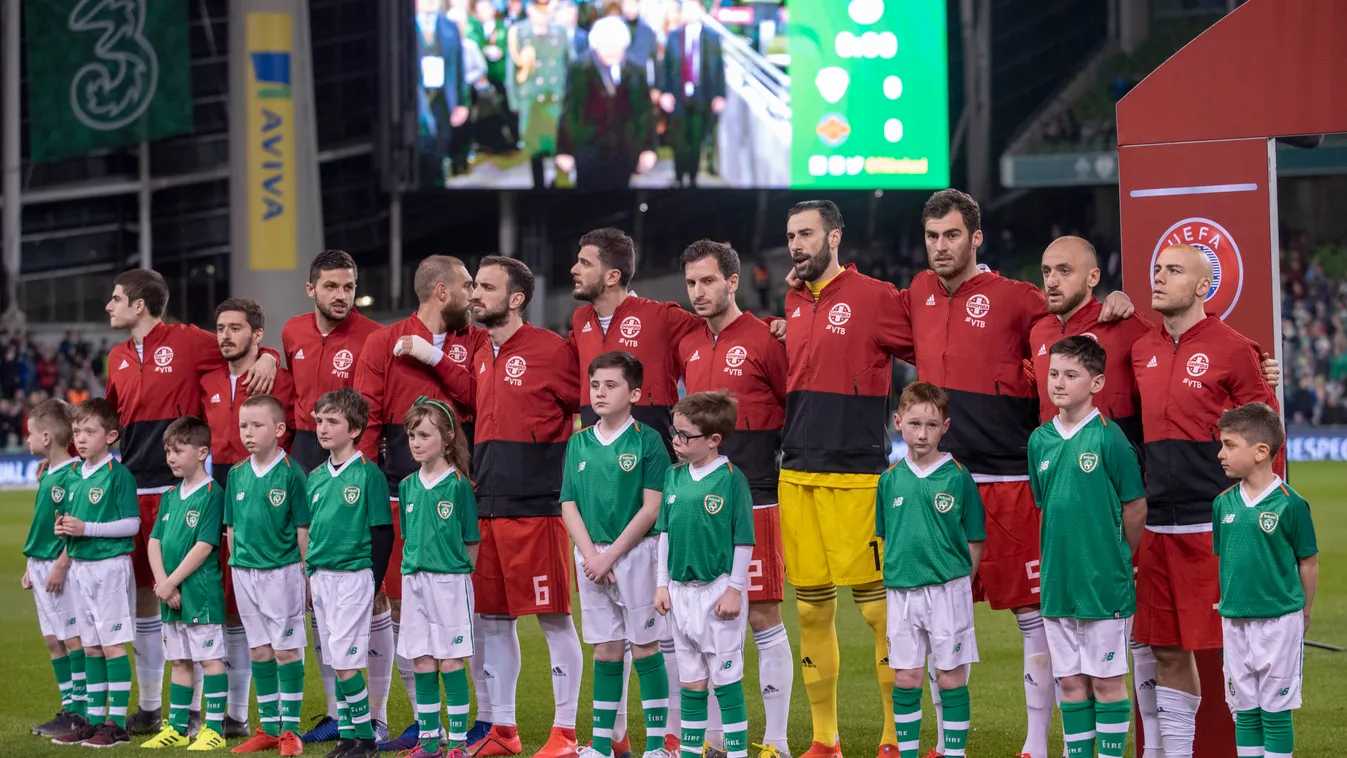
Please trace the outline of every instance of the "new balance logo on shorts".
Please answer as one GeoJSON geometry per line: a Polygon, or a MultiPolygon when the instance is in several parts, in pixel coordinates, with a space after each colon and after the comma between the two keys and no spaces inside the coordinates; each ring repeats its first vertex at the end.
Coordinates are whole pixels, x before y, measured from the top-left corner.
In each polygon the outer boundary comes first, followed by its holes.
{"type": "Polygon", "coordinates": [[[655,620],[652,616],[645,624],[645,628],[651,628],[655,625],[655,620]]]}
{"type": "Polygon", "coordinates": [[[719,667],[720,670],[725,671],[730,670],[733,665],[733,661],[725,660],[719,667]]]}
{"type": "Polygon", "coordinates": [[[349,649],[348,654],[350,656],[354,656],[358,654],[358,647],[354,646],[349,649]]]}
{"type": "Polygon", "coordinates": [[[961,651],[962,645],[961,643],[956,643],[955,647],[954,648],[954,652],[957,653],[961,651]]]}
{"type": "Polygon", "coordinates": [[[460,635],[453,638],[452,644],[457,645],[462,644],[464,640],[464,637],[460,635]]]}
{"type": "Polygon", "coordinates": [[[1283,688],[1278,691],[1278,697],[1286,697],[1289,693],[1289,688],[1283,688]]]}
{"type": "Polygon", "coordinates": [[[206,641],[204,647],[209,648],[213,647],[214,645],[215,639],[211,639],[206,641]]]}
{"type": "Polygon", "coordinates": [[[1101,662],[1106,663],[1111,662],[1115,656],[1115,652],[1107,652],[1102,658],[1101,662]]]}
{"type": "Polygon", "coordinates": [[[294,632],[293,628],[288,628],[283,632],[283,637],[289,638],[293,636],[294,632]]]}
{"type": "Polygon", "coordinates": [[[120,623],[116,623],[118,624],[115,624],[112,630],[115,634],[115,632],[120,632],[124,626],[120,623]]]}

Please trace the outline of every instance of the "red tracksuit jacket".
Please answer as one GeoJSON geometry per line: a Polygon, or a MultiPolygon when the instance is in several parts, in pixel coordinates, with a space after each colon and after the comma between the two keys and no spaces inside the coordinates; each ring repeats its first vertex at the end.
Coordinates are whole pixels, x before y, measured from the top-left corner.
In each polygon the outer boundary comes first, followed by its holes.
{"type": "MultiPolygon", "coordinates": [[[[140,490],[166,489],[176,482],[165,460],[162,437],[168,426],[180,416],[201,416],[201,382],[204,375],[227,364],[220,352],[215,335],[192,325],[159,323],[147,334],[143,343],[144,361],[139,356],[131,339],[114,345],[109,353],[105,395],[116,406],[121,427],[119,444],[123,464],[131,471],[140,490]]],[[[279,353],[264,347],[261,352],[279,360],[279,353]]]]}
{"type": "MultiPolygon", "coordinates": [[[[1162,325],[1143,335],[1132,348],[1132,366],[1140,392],[1145,446],[1148,526],[1173,527],[1210,525],[1214,499],[1232,483],[1219,464],[1220,436],[1216,423],[1224,410],[1257,401],[1278,408],[1275,394],[1262,375],[1259,346],[1210,314],[1175,341],[1162,325]]],[[[1284,448],[1276,454],[1278,473],[1284,473],[1284,448]]]]}
{"type": "Polygon", "coordinates": [[[509,518],[560,515],[559,496],[567,442],[574,428],[574,414],[578,409],[580,384],[575,356],[569,344],[555,333],[525,323],[494,353],[490,339],[484,341],[473,357],[478,416],[473,461],[479,518],[509,518]]]}
{"type": "Polygon", "coordinates": [[[376,331],[368,337],[357,366],[354,386],[370,404],[370,416],[366,431],[357,444],[369,461],[381,460],[381,467],[387,475],[391,493],[395,491],[402,479],[420,468],[412,458],[403,423],[404,413],[422,396],[451,402],[470,441],[475,401],[474,378],[466,365],[467,356],[489,339],[484,329],[470,325],[462,331],[447,334],[442,349],[444,356],[435,367],[428,366],[409,355],[393,356],[393,347],[401,337],[417,335],[432,343],[434,337],[421,321],[414,315],[376,331]],[[378,455],[381,439],[385,445],[382,461],[378,455]]]}
{"type": "MultiPolygon", "coordinates": [[[[239,426],[239,413],[242,405],[249,395],[245,387],[231,385],[229,366],[208,373],[202,378],[200,400],[204,417],[211,429],[212,470],[216,481],[226,485],[230,467],[248,457],[250,453],[243,447],[239,426]]],[[[281,448],[288,451],[292,443],[295,406],[295,387],[291,373],[283,368],[278,368],[271,394],[280,401],[285,410],[286,433],[281,440],[281,448]]]]}
{"type": "Polygon", "coordinates": [[[724,327],[719,335],[713,335],[706,325],[684,337],[678,347],[687,393],[728,388],[738,403],[738,415],[734,432],[720,449],[748,478],[754,506],[778,503],[779,455],[785,416],[787,363],[786,347],[771,335],[769,326],[749,313],[744,313],[724,327]]]}
{"type": "Polygon", "coordinates": [[[317,398],[329,391],[353,386],[356,366],[368,336],[382,327],[379,323],[353,310],[333,331],[326,335],[319,333],[314,312],[301,314],[288,320],[282,329],[282,343],[287,365],[294,381],[296,400],[294,411],[295,431],[292,455],[305,471],[311,471],[327,459],[328,454],[318,446],[312,412],[317,398]]]}

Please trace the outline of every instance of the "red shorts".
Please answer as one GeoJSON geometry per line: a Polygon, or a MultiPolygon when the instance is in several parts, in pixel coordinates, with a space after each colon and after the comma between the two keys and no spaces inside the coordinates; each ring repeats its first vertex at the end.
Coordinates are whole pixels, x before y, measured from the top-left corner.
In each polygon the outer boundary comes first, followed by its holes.
{"type": "Polygon", "coordinates": [[[140,519],[139,531],[135,538],[132,556],[132,565],[136,588],[154,588],[154,576],[149,564],[147,548],[150,537],[157,519],[162,493],[159,494],[141,494],[137,496],[140,519]]]}
{"type": "Polygon", "coordinates": [[[402,598],[402,576],[401,569],[403,553],[405,543],[401,531],[401,522],[397,498],[390,498],[390,504],[394,534],[394,541],[382,587],[389,600],[402,598]]]}
{"type": "Polygon", "coordinates": [[[779,506],[753,509],[755,543],[749,569],[748,586],[749,602],[771,601],[780,602],[784,597],[785,571],[779,506]]]}
{"type": "Polygon", "coordinates": [[[1026,481],[981,483],[976,486],[984,504],[986,539],[974,586],[974,601],[987,601],[992,609],[1001,610],[1039,605],[1040,513],[1034,501],[1030,484],[1026,481]]]}
{"type": "Polygon", "coordinates": [[[522,616],[546,613],[571,613],[571,574],[572,566],[569,535],[560,516],[551,517],[479,519],[481,539],[475,571],[472,576],[476,612],[480,614],[522,616]]]}
{"type": "Polygon", "coordinates": [[[1219,649],[1223,644],[1221,619],[1217,609],[1220,600],[1219,559],[1212,553],[1213,541],[1211,532],[1184,534],[1160,534],[1148,530],[1143,533],[1139,549],[1139,569],[1137,573],[1137,611],[1134,622],[1133,637],[1136,642],[1163,647],[1180,647],[1186,650],[1219,649]]]}

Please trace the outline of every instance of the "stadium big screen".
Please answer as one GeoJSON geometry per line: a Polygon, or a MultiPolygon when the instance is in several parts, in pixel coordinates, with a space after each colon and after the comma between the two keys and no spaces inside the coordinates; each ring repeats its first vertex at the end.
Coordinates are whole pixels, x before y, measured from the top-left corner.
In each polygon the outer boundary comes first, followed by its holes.
{"type": "Polygon", "coordinates": [[[409,4],[416,37],[419,179],[423,188],[471,189],[774,188],[847,189],[934,189],[949,186],[949,146],[946,0],[787,0],[736,4],[719,0],[527,0],[521,5],[503,0],[417,0],[409,4]]]}

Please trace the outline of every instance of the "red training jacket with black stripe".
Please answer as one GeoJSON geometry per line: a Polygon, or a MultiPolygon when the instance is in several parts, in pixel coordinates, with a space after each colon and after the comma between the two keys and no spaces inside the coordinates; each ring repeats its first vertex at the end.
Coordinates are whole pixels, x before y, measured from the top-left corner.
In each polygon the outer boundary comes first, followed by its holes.
{"type": "Polygon", "coordinates": [[[297,315],[287,321],[282,330],[282,348],[295,385],[296,400],[294,411],[295,431],[292,455],[306,472],[315,468],[327,459],[328,455],[318,444],[313,410],[317,398],[330,391],[353,386],[356,366],[368,336],[383,327],[379,323],[353,310],[325,336],[319,331],[315,312],[297,315]]]}
{"type": "Polygon", "coordinates": [[[485,330],[471,325],[460,331],[447,333],[442,347],[443,356],[435,366],[428,366],[410,355],[393,356],[393,347],[403,336],[419,336],[433,344],[434,336],[414,313],[407,318],[377,330],[368,337],[356,368],[354,387],[368,401],[370,413],[366,430],[358,442],[359,448],[369,461],[379,460],[388,481],[390,492],[394,492],[403,478],[419,469],[419,465],[412,459],[403,420],[405,412],[422,396],[450,402],[467,434],[474,415],[475,398],[474,377],[467,367],[467,357],[488,340],[485,330]],[[382,440],[385,455],[378,457],[382,440]]]}
{"type": "MultiPolygon", "coordinates": [[[[215,480],[223,485],[227,483],[228,470],[235,464],[247,458],[250,454],[243,445],[239,424],[239,412],[244,401],[250,396],[240,377],[231,385],[230,367],[226,366],[208,373],[201,379],[200,398],[204,419],[211,428],[212,470],[215,480]]],[[[291,372],[278,367],[271,393],[284,407],[286,431],[280,442],[280,447],[288,452],[294,435],[295,387],[291,372]]]]}
{"type": "Polygon", "coordinates": [[[748,480],[754,506],[778,503],[779,454],[785,417],[787,362],[787,350],[771,333],[768,325],[749,313],[743,313],[724,327],[718,336],[704,323],[701,331],[695,331],[684,337],[678,347],[687,393],[728,389],[739,404],[735,430],[719,449],[742,471],[748,480]]]}
{"type": "Polygon", "coordinates": [[[1031,372],[1030,327],[1047,313],[1045,297],[1036,286],[984,270],[949,293],[935,271],[927,270],[915,276],[909,289],[904,292],[911,315],[911,330],[915,337],[916,366],[919,379],[940,386],[949,395],[950,428],[941,441],[940,449],[950,453],[975,475],[1024,478],[1028,476],[1027,445],[1030,434],[1039,426],[1037,390],[1031,372]]]}
{"type": "Polygon", "coordinates": [[[788,367],[786,408],[782,447],[782,468],[801,472],[879,474],[887,468],[891,444],[887,434],[893,358],[911,360],[912,328],[901,294],[893,285],[865,276],[849,265],[823,287],[816,302],[808,288],[792,288],[785,297],[788,367]]]}
{"type": "MultiPolygon", "coordinates": [[[[205,374],[228,365],[219,350],[216,336],[193,325],[161,323],[155,325],[145,337],[142,346],[144,361],[138,356],[134,342],[129,339],[113,346],[109,352],[106,397],[116,407],[121,427],[119,445],[123,463],[132,473],[140,490],[167,488],[177,482],[165,460],[162,436],[168,425],[181,416],[201,416],[201,381],[205,374]]],[[[262,354],[270,354],[279,363],[279,353],[269,348],[262,348],[262,354]]]]}
{"type": "MultiPolygon", "coordinates": [[[[1221,437],[1216,424],[1223,411],[1257,401],[1278,408],[1274,391],[1262,375],[1259,346],[1213,315],[1208,315],[1175,340],[1162,325],[1151,330],[1133,345],[1132,366],[1140,392],[1146,457],[1147,521],[1148,527],[1196,527],[1195,532],[1210,527],[1214,499],[1231,484],[1218,459],[1221,437]]],[[[1278,474],[1284,474],[1284,445],[1274,461],[1278,474]]]]}
{"type": "Polygon", "coordinates": [[[571,345],[558,335],[525,322],[505,341],[496,355],[488,338],[478,349],[473,360],[478,412],[473,461],[479,518],[515,518],[561,515],[559,496],[567,442],[575,426],[574,415],[578,409],[580,384],[576,358],[571,345]]]}

